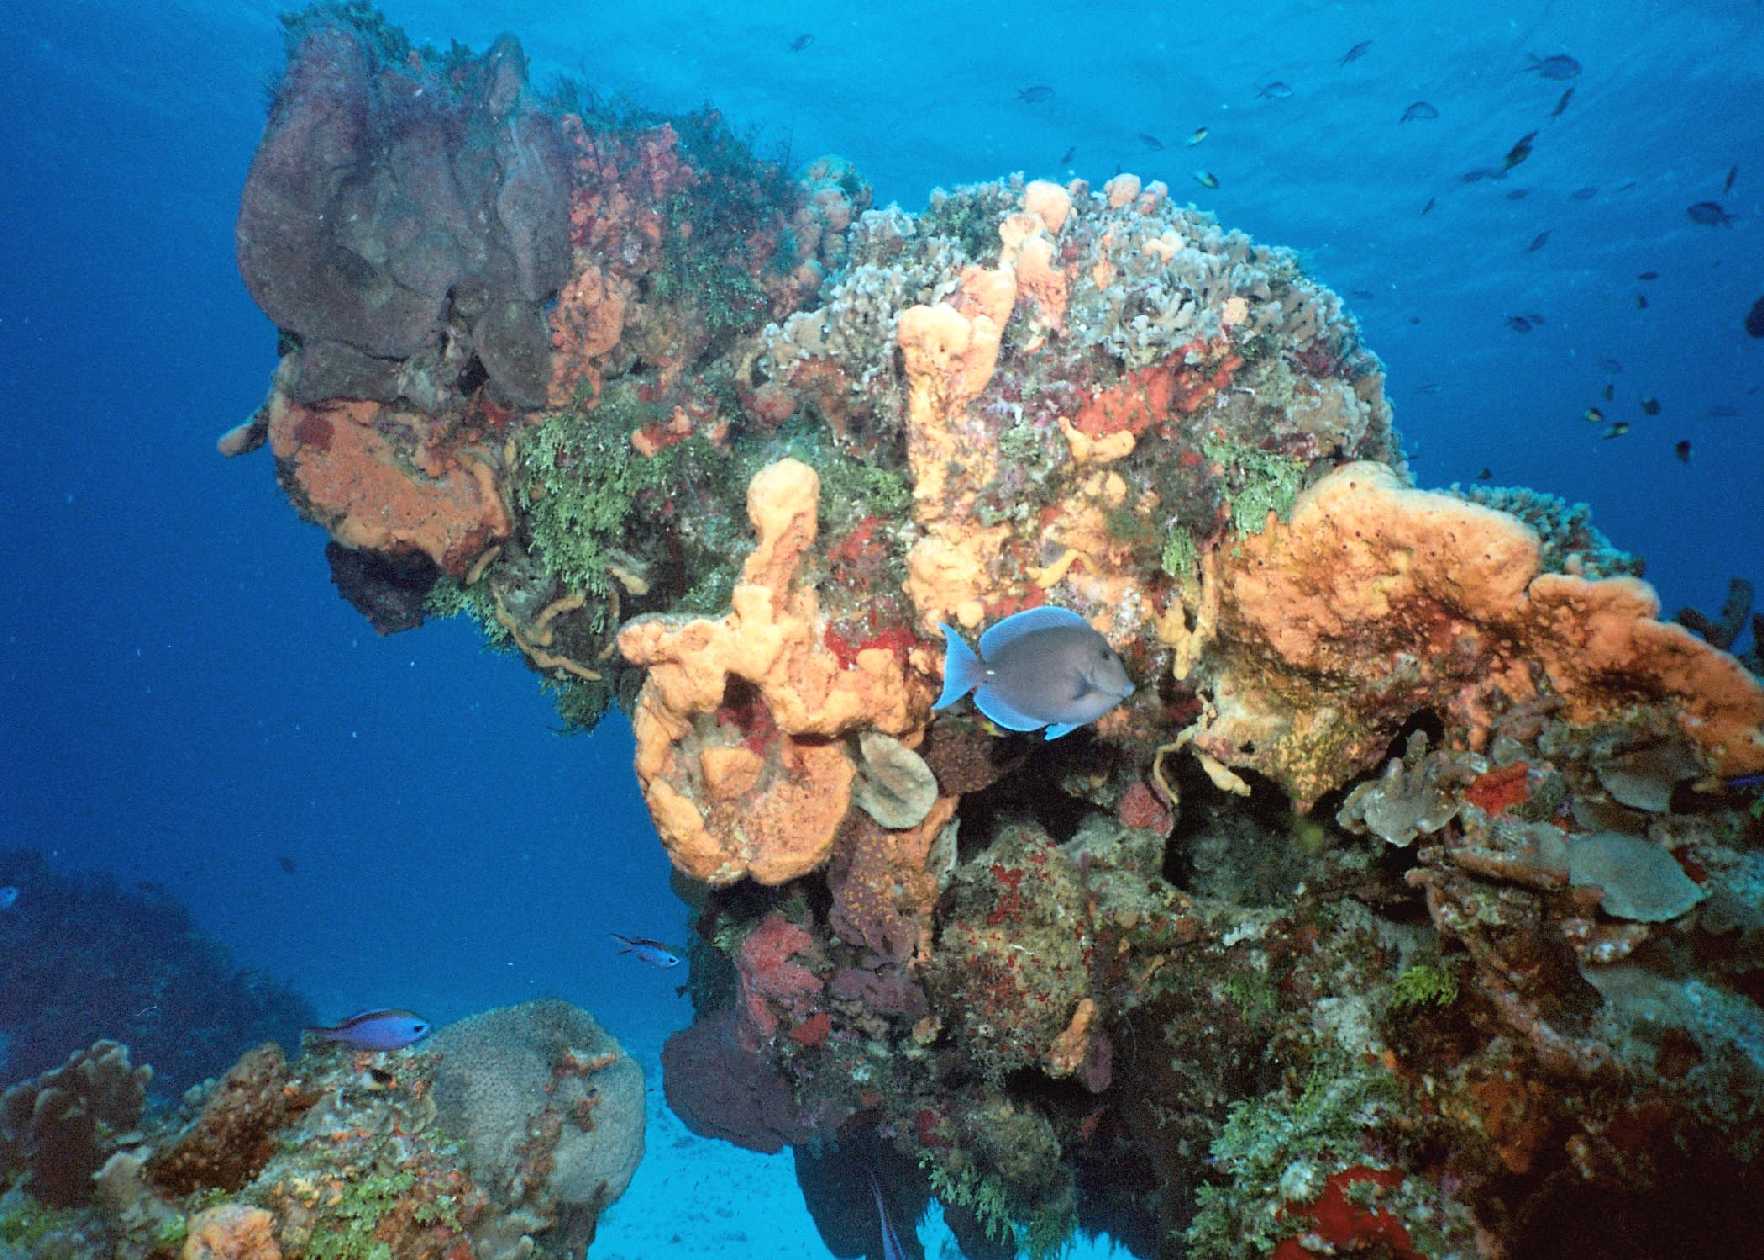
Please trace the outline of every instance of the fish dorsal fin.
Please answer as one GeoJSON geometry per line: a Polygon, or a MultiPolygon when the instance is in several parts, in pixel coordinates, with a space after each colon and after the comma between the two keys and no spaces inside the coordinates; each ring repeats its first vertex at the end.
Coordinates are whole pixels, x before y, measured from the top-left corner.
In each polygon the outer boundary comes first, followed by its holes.
{"type": "Polygon", "coordinates": [[[342,1029],[347,1028],[367,1020],[379,1017],[395,1017],[407,1014],[400,1008],[368,1008],[354,1013],[333,1025],[333,1028],[342,1029]]]}
{"type": "Polygon", "coordinates": [[[1088,623],[1076,613],[1068,609],[1047,604],[1011,615],[987,630],[980,638],[979,647],[981,657],[990,664],[994,662],[1000,652],[1027,634],[1058,628],[1088,627],[1088,623]]]}

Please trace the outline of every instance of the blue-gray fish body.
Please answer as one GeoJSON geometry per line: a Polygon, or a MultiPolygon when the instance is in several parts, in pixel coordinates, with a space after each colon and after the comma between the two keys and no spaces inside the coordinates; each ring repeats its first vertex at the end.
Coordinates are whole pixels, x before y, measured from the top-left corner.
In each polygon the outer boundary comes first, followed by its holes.
{"type": "Polygon", "coordinates": [[[20,891],[16,886],[8,885],[0,888],[0,910],[9,910],[19,901],[20,891]]]}
{"type": "Polygon", "coordinates": [[[934,708],[946,709],[972,690],[978,710],[997,725],[1016,732],[1046,728],[1046,739],[1056,739],[1099,718],[1135,691],[1119,656],[1096,630],[1070,609],[1043,606],[1012,615],[986,631],[980,638],[978,655],[950,626],[942,625],[946,641],[943,690],[934,708]]]}
{"type": "Polygon", "coordinates": [[[335,1042],[355,1050],[380,1051],[396,1050],[412,1044],[428,1034],[432,1025],[409,1010],[395,1009],[378,1009],[359,1013],[332,1026],[304,1028],[304,1032],[322,1040],[335,1042]]]}

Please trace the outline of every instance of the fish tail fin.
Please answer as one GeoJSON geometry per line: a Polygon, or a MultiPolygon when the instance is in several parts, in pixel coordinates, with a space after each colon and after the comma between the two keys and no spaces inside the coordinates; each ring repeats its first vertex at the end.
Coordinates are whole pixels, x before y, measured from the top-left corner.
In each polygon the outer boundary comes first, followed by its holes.
{"type": "Polygon", "coordinates": [[[631,953],[634,947],[634,942],[629,938],[616,932],[608,932],[608,935],[620,944],[620,948],[616,951],[620,954],[631,953]]]}
{"type": "Polygon", "coordinates": [[[943,689],[933,708],[939,710],[949,707],[977,686],[985,676],[984,664],[981,659],[956,630],[945,624],[939,623],[946,642],[943,689]]]}

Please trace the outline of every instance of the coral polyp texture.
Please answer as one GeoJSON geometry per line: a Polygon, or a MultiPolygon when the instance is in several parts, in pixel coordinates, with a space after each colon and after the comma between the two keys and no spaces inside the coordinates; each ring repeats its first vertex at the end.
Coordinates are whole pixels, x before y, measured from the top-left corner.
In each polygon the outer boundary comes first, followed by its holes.
{"type": "Polygon", "coordinates": [[[321,10],[291,24],[291,57],[238,220],[241,266],[284,336],[266,407],[221,444],[241,454],[265,435],[294,506],[329,533],[338,587],[385,631],[460,612],[529,664],[577,726],[620,703],[637,730],[636,776],[698,919],[691,959],[697,1019],[664,1053],[669,1101],[695,1131],[763,1150],[798,1145],[811,1206],[865,1194],[872,1166],[904,1203],[939,1197],[965,1246],[1054,1254],[1074,1228],[1106,1229],[1142,1255],[1533,1254],[1617,1244],[1664,1256],[1749,1236],[1764,1095],[1764,842],[1744,777],[1764,769],[1764,689],[1739,661],[1675,623],[1582,509],[1525,490],[1425,491],[1410,482],[1377,360],[1339,299],[1298,264],[1127,173],[1098,186],[1015,177],[934,193],[922,213],[876,207],[859,173],[834,157],[792,174],[753,155],[712,111],[674,118],[608,111],[581,88],[537,95],[510,36],[483,54],[422,50],[360,12],[321,10]],[[965,703],[937,712],[945,624],[974,633],[1043,603],[1075,611],[1122,657],[1138,689],[1100,720],[1057,742],[999,731],[965,703]]]}

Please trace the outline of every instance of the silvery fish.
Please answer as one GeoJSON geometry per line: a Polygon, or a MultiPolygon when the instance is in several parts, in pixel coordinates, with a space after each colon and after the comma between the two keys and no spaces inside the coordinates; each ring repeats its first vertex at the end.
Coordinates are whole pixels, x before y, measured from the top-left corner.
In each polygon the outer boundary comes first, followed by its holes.
{"type": "Polygon", "coordinates": [[[20,895],[20,890],[15,886],[8,885],[0,888],[0,911],[9,910],[18,902],[20,895]]]}
{"type": "Polygon", "coordinates": [[[647,964],[660,968],[670,968],[679,964],[682,960],[676,951],[662,942],[650,938],[630,937],[614,932],[608,934],[621,944],[620,954],[631,954],[647,964]]]}
{"type": "Polygon", "coordinates": [[[355,1050],[379,1051],[396,1050],[415,1043],[431,1031],[431,1024],[412,1012],[400,1009],[379,1009],[361,1012],[332,1026],[304,1028],[303,1032],[322,1040],[335,1042],[355,1050]]]}
{"type": "Polygon", "coordinates": [[[980,638],[978,655],[951,626],[941,625],[946,641],[943,690],[934,708],[946,709],[972,690],[977,709],[996,725],[1016,732],[1046,728],[1046,739],[1056,739],[1102,716],[1135,691],[1121,659],[1097,631],[1069,609],[1043,606],[1016,613],[987,630],[980,638]]]}

